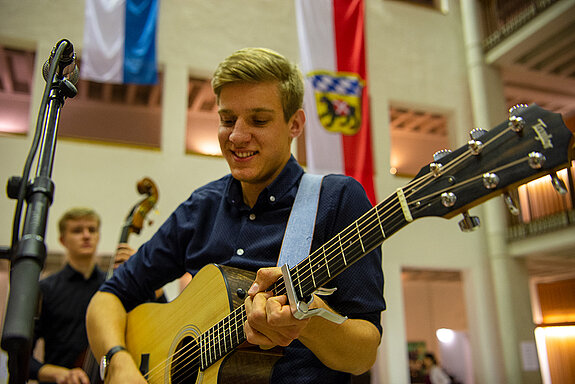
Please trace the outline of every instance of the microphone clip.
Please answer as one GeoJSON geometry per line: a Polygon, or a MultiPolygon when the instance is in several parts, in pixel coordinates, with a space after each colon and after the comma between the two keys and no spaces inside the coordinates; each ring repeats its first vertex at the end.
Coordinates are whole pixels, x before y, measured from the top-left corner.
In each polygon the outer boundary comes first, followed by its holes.
{"type": "Polygon", "coordinates": [[[51,52],[49,59],[44,63],[42,71],[45,82],[53,81],[53,78],[50,78],[50,69],[55,58],[58,60],[56,69],[54,75],[57,80],[68,79],[73,85],[76,84],[79,78],[79,72],[76,63],[76,56],[73,45],[68,39],[61,39],[54,47],[51,52]],[[62,43],[64,46],[59,57],[56,57],[62,43]]]}

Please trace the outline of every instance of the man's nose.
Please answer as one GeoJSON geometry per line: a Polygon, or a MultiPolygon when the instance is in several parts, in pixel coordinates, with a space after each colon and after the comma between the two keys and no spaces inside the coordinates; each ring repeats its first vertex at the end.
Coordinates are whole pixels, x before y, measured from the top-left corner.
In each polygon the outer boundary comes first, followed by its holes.
{"type": "Polygon", "coordinates": [[[251,134],[249,125],[245,123],[242,119],[238,119],[235,123],[231,133],[228,139],[235,144],[240,144],[248,142],[251,138],[251,134]]]}

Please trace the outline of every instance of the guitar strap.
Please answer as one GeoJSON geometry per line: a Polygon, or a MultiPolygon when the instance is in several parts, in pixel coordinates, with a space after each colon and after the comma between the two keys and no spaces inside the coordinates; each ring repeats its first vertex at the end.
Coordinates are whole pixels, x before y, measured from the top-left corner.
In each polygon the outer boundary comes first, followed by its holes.
{"type": "Polygon", "coordinates": [[[280,266],[287,264],[291,267],[297,265],[300,261],[309,256],[313,235],[323,175],[314,175],[305,173],[302,177],[290,215],[282,243],[280,254],[277,265],[280,266]]]}

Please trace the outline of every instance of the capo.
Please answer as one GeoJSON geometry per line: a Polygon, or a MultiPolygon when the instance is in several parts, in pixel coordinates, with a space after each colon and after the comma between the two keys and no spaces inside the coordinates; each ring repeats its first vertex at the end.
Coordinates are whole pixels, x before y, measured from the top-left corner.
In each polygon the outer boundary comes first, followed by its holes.
{"type": "MultiPolygon", "coordinates": [[[[313,302],[313,294],[308,302],[298,300],[289,269],[289,264],[284,264],[281,268],[287,293],[289,303],[294,317],[300,320],[309,318],[315,316],[319,316],[327,320],[337,324],[341,324],[348,318],[330,311],[329,311],[324,308],[319,308],[309,309],[310,304],[313,302]]],[[[319,295],[331,295],[337,288],[325,289],[327,288],[318,288],[315,293],[319,295]]]]}

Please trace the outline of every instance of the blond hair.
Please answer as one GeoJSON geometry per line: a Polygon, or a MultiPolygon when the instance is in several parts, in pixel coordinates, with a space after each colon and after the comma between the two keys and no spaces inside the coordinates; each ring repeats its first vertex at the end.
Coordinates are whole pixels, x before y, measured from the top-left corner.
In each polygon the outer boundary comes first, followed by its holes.
{"type": "Polygon", "coordinates": [[[66,223],[71,220],[76,220],[84,218],[91,218],[96,220],[99,228],[101,223],[100,217],[95,210],[85,207],[75,207],[66,211],[61,217],[58,223],[60,235],[62,236],[66,230],[66,223]]]}
{"type": "Polygon", "coordinates": [[[245,48],[237,51],[220,63],[214,73],[212,80],[212,88],[218,100],[222,89],[225,85],[242,82],[256,83],[277,81],[285,120],[287,122],[295,112],[303,106],[304,88],[303,77],[298,67],[280,54],[272,50],[264,48],[245,48]]]}

